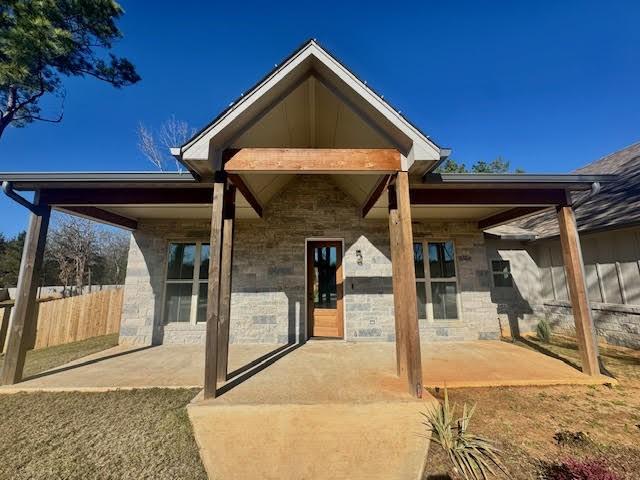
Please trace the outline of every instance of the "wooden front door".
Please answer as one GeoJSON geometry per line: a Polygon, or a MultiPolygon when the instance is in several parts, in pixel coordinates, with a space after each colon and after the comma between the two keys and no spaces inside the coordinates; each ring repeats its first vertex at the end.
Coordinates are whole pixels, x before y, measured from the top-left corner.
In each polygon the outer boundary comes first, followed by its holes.
{"type": "Polygon", "coordinates": [[[343,295],[342,264],[342,244],[338,241],[310,241],[307,247],[307,300],[308,322],[310,337],[343,338],[343,327],[342,299],[343,295]]]}

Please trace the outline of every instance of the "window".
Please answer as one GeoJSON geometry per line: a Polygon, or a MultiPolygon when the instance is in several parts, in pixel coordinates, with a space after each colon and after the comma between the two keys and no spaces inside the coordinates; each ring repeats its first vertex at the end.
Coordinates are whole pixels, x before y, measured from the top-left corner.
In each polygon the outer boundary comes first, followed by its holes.
{"type": "Polygon", "coordinates": [[[442,242],[414,243],[414,260],[416,275],[416,280],[418,317],[422,319],[439,320],[450,320],[458,318],[458,292],[454,245],[452,241],[444,241],[442,242]],[[425,244],[427,248],[427,262],[425,266],[424,249],[425,244]]]}
{"type": "Polygon", "coordinates": [[[168,250],[168,261],[166,285],[164,315],[165,323],[181,322],[186,323],[193,323],[206,321],[207,290],[209,259],[209,245],[201,242],[192,242],[190,243],[170,243],[168,250]]]}
{"type": "Polygon", "coordinates": [[[495,287],[512,287],[513,283],[510,266],[510,260],[491,260],[491,266],[493,281],[495,287]]]}

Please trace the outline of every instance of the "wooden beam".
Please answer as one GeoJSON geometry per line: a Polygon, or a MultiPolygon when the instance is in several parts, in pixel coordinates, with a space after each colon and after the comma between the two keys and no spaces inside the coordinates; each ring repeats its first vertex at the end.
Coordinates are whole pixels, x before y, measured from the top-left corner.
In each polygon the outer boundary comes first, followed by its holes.
{"type": "Polygon", "coordinates": [[[587,295],[583,260],[577,227],[572,206],[559,206],[557,210],[563,258],[575,325],[577,341],[581,356],[583,373],[594,376],[600,374],[598,349],[590,306],[587,295]]]}
{"type": "Polygon", "coordinates": [[[130,230],[136,230],[138,226],[138,222],[137,221],[100,208],[91,206],[69,206],[59,209],[62,211],[100,222],[130,230]]]}
{"type": "Polygon", "coordinates": [[[417,309],[417,298],[414,262],[413,239],[409,195],[409,181],[407,172],[397,172],[395,184],[391,186],[389,221],[392,266],[395,321],[396,325],[396,340],[398,359],[399,374],[406,382],[409,393],[415,397],[422,398],[423,386],[419,329],[417,309]]]}
{"type": "Polygon", "coordinates": [[[225,150],[223,157],[225,171],[229,173],[358,173],[366,174],[379,173],[393,173],[401,170],[400,153],[394,149],[307,149],[285,148],[244,148],[225,150]]]}
{"type": "Polygon", "coordinates": [[[524,206],[528,205],[535,206],[555,206],[561,204],[567,204],[567,192],[562,189],[517,189],[509,188],[505,189],[495,188],[490,189],[438,188],[415,188],[410,190],[411,205],[505,205],[524,206]]]}
{"type": "Polygon", "coordinates": [[[210,252],[208,286],[205,361],[204,388],[204,399],[215,398],[217,387],[218,334],[220,303],[220,279],[222,244],[223,216],[223,201],[226,183],[226,178],[218,178],[214,185],[212,204],[212,213],[210,243],[210,252]]]}
{"type": "Polygon", "coordinates": [[[15,384],[21,381],[31,332],[35,329],[36,300],[39,276],[43,260],[43,256],[50,215],[50,207],[43,204],[36,192],[36,198],[34,202],[38,207],[38,213],[31,213],[29,225],[24,244],[18,280],[13,318],[10,326],[8,340],[2,373],[1,383],[5,385],[15,384]]]}
{"type": "Polygon", "coordinates": [[[42,201],[52,206],[59,206],[70,205],[75,206],[96,205],[159,204],[211,204],[212,190],[210,186],[207,187],[193,188],[99,188],[89,189],[85,188],[47,189],[41,191],[42,201]]]}
{"type": "Polygon", "coordinates": [[[237,188],[252,207],[259,217],[263,217],[263,208],[260,202],[255,196],[251,190],[246,184],[240,175],[236,174],[229,174],[228,178],[237,188]]]}
{"type": "Polygon", "coordinates": [[[483,230],[508,223],[516,219],[527,216],[540,211],[550,208],[551,207],[516,207],[499,213],[479,221],[478,224],[478,228],[483,230]]]}
{"type": "Polygon", "coordinates": [[[361,217],[364,218],[382,195],[386,189],[392,175],[382,175],[371,191],[367,197],[360,210],[361,217]]]}
{"type": "Polygon", "coordinates": [[[222,247],[220,275],[220,300],[219,315],[218,338],[218,352],[217,379],[220,383],[226,381],[228,372],[229,331],[230,327],[231,296],[232,288],[232,269],[234,230],[236,186],[229,185],[225,192],[224,201],[222,247]]]}

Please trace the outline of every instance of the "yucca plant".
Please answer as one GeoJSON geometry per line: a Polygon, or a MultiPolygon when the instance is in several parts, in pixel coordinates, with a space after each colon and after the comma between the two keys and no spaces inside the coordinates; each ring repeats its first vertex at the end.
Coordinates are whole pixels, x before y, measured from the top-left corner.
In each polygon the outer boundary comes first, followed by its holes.
{"type": "Polygon", "coordinates": [[[456,405],[450,405],[446,387],[444,393],[444,401],[423,414],[426,420],[423,424],[430,429],[432,439],[444,449],[453,465],[454,472],[468,480],[484,480],[488,478],[488,474],[495,475],[494,466],[504,472],[505,471],[499,460],[500,451],[488,439],[472,434],[468,431],[469,424],[475,412],[475,405],[470,408],[464,403],[461,417],[456,418],[456,405]]]}

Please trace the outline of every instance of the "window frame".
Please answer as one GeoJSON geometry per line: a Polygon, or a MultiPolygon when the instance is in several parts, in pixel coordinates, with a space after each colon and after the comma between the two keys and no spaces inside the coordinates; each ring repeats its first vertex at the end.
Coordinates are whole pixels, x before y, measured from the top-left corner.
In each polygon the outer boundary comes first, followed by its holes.
{"type": "Polygon", "coordinates": [[[202,283],[208,283],[208,279],[201,280],[200,277],[202,246],[211,244],[209,239],[179,239],[174,240],[168,240],[166,245],[165,252],[166,256],[165,261],[165,267],[163,293],[162,314],[162,325],[201,325],[206,324],[206,320],[198,322],[197,319],[199,294],[199,290],[202,283]],[[169,250],[172,245],[180,245],[195,244],[194,266],[193,279],[168,279],[169,257],[169,250]],[[170,284],[192,284],[191,295],[191,302],[188,322],[168,321],[167,317],[168,313],[167,304],[167,289],[170,284]]]}
{"type": "Polygon", "coordinates": [[[510,289],[514,289],[514,282],[510,259],[506,259],[499,257],[494,257],[489,259],[489,265],[491,274],[492,282],[492,286],[495,288],[510,289]],[[494,271],[493,266],[493,262],[498,262],[498,261],[502,262],[506,262],[508,265],[509,278],[511,283],[512,284],[508,286],[496,285],[495,279],[495,275],[503,273],[499,271],[494,271]]]}
{"type": "MultiPolygon", "coordinates": [[[[462,314],[460,290],[459,277],[458,262],[456,253],[457,249],[455,240],[452,238],[432,238],[427,240],[417,241],[413,241],[414,244],[418,243],[422,245],[423,259],[424,277],[420,278],[416,277],[416,284],[421,283],[425,291],[426,304],[425,308],[426,312],[426,319],[428,323],[457,322],[462,321],[462,314]],[[433,298],[431,288],[432,283],[455,283],[456,287],[456,308],[457,318],[453,319],[434,319],[433,298]],[[454,277],[442,278],[432,278],[429,263],[429,252],[428,248],[430,243],[445,243],[450,241],[453,247],[454,271],[454,277]]],[[[423,317],[418,320],[425,320],[423,317]]]]}

